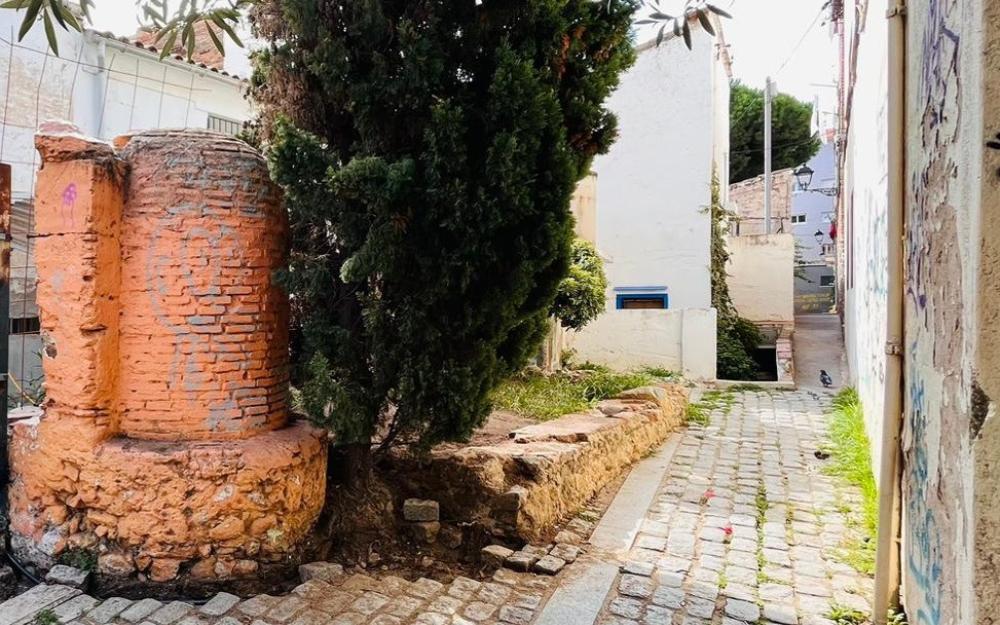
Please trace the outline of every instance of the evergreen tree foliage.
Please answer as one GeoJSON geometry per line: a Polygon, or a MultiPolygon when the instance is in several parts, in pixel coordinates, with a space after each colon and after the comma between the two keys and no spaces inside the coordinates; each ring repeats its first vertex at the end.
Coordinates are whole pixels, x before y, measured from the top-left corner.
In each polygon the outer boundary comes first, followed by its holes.
{"type": "Polygon", "coordinates": [[[283,187],[292,227],[291,263],[283,279],[293,299],[295,380],[303,389],[303,405],[312,418],[334,430],[339,441],[367,449],[374,438],[386,443],[401,435],[425,445],[467,437],[489,412],[489,392],[499,381],[521,367],[543,338],[557,289],[570,267],[572,235],[570,196],[596,154],[606,151],[616,135],[615,118],[602,105],[634,58],[629,32],[636,0],[534,0],[530,2],[418,0],[260,0],[251,15],[256,35],[269,44],[257,57],[251,89],[262,113],[261,129],[275,180],[283,187]]]}
{"type": "MultiPolygon", "coordinates": [[[[730,101],[730,183],[741,181],[764,174],[764,92],[734,81],[731,86],[730,101]]],[[[813,105],[798,100],[791,95],[780,93],[772,99],[772,165],[774,170],[795,167],[808,161],[820,148],[820,140],[812,131],[813,105]]]]}
{"type": "Polygon", "coordinates": [[[560,284],[553,304],[552,313],[564,327],[575,330],[579,330],[595,319],[604,311],[607,283],[602,260],[593,244],[580,238],[573,242],[571,263],[569,273],[560,284]]]}

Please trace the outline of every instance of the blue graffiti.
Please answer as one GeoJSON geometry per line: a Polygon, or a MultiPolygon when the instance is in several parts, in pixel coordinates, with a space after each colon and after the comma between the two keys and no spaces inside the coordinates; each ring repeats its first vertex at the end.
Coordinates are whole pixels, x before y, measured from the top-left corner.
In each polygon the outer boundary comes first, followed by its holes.
{"type": "Polygon", "coordinates": [[[924,381],[915,378],[909,385],[909,418],[914,444],[907,461],[906,499],[908,532],[907,553],[907,567],[911,577],[911,582],[923,594],[923,603],[916,612],[915,623],[922,625],[939,625],[941,613],[941,601],[942,553],[940,535],[936,520],[931,509],[926,503],[931,491],[931,482],[927,445],[927,412],[924,381]]]}

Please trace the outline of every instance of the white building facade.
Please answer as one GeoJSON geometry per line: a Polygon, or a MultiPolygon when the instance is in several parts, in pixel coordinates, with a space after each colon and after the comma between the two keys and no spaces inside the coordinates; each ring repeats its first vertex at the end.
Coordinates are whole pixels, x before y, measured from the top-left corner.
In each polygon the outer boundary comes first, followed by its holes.
{"type": "Polygon", "coordinates": [[[35,176],[40,162],[34,147],[34,134],[40,123],[61,119],[75,124],[84,134],[110,140],[117,136],[154,128],[202,128],[235,134],[253,114],[249,100],[244,97],[245,81],[223,69],[174,57],[160,60],[157,52],[105,33],[56,30],[59,46],[58,57],[49,50],[42,27],[32,29],[20,43],[15,38],[23,13],[0,10],[0,160],[12,167],[11,335],[9,364],[11,374],[10,397],[20,403],[38,400],[41,377],[41,342],[38,332],[32,233],[35,176]]]}
{"type": "Polygon", "coordinates": [[[693,50],[688,50],[681,38],[667,38],[657,47],[654,42],[639,46],[637,63],[625,74],[608,104],[619,120],[619,137],[608,154],[596,158],[593,169],[597,174],[597,246],[604,258],[609,284],[605,314],[581,331],[573,342],[577,358],[624,369],[648,366],[668,368],[698,379],[715,378],[715,311],[711,307],[710,253],[710,207],[713,174],[718,177],[720,194],[725,204],[728,194],[729,112],[730,61],[720,25],[716,26],[718,37],[712,38],[693,23],[693,50]]]}

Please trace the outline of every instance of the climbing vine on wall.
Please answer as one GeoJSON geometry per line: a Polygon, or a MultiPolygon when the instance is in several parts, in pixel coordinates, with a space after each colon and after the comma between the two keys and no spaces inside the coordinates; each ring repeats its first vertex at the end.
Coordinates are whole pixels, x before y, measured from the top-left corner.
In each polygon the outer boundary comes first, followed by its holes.
{"type": "Polygon", "coordinates": [[[717,175],[713,173],[711,192],[710,216],[711,220],[711,289],[712,306],[717,309],[717,377],[725,379],[748,379],[753,378],[757,368],[751,353],[761,341],[761,334],[754,324],[739,316],[730,296],[727,281],[726,265],[730,257],[725,245],[725,235],[730,215],[721,204],[720,184],[717,175]]]}

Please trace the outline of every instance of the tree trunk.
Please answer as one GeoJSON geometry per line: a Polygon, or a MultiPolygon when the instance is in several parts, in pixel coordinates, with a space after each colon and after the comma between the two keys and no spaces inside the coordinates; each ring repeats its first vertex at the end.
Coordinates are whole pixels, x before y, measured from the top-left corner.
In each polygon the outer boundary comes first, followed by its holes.
{"type": "Polygon", "coordinates": [[[331,448],[328,470],[328,474],[332,482],[342,484],[350,490],[355,491],[365,490],[372,475],[372,461],[371,444],[366,442],[338,445],[331,448]]]}

